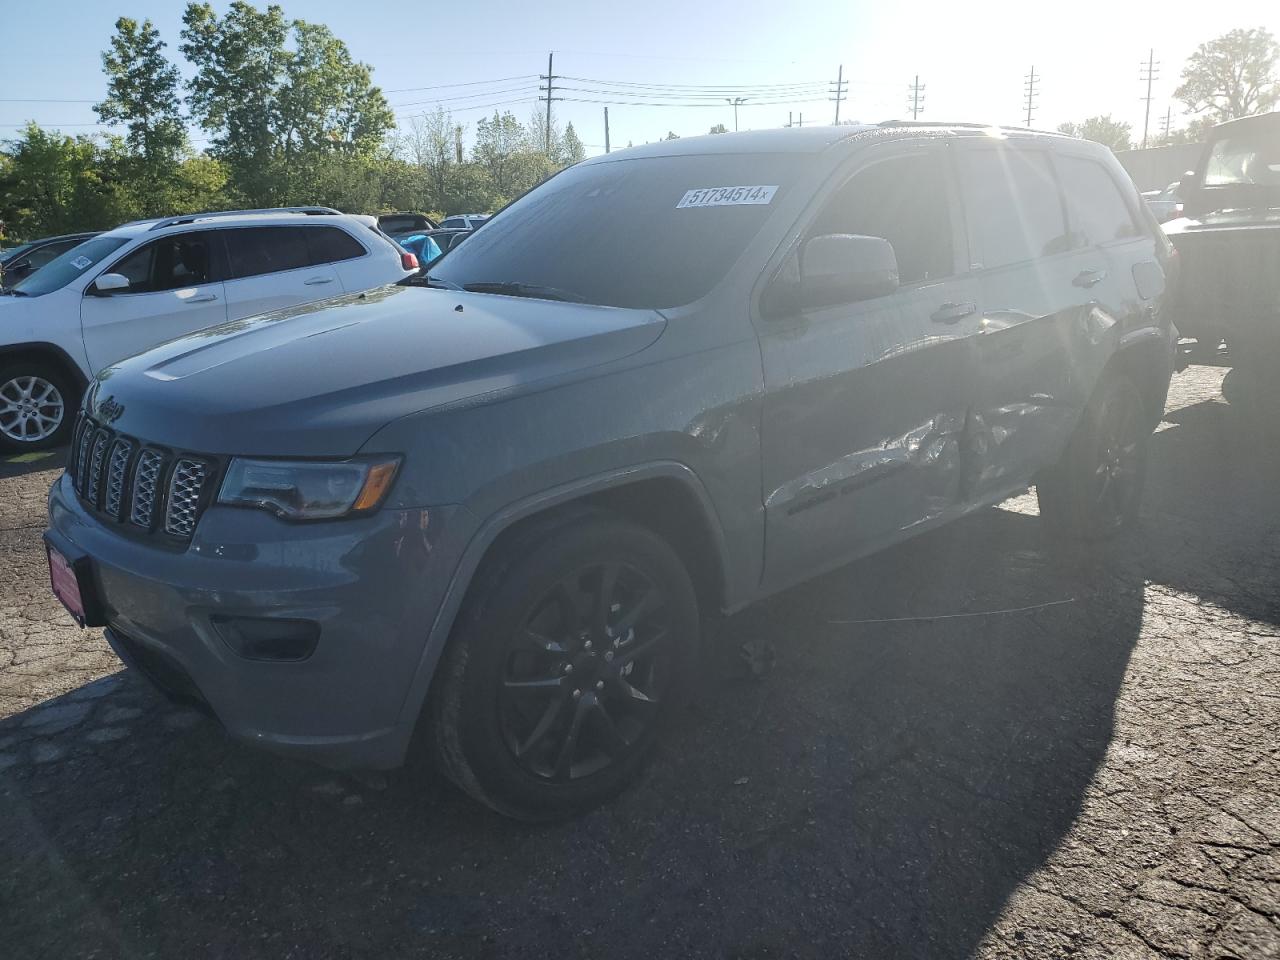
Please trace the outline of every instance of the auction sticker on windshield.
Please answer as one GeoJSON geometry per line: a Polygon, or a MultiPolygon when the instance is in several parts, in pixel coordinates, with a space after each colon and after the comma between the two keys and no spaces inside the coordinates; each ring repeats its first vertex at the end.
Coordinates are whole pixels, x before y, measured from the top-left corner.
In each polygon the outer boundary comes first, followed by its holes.
{"type": "Polygon", "coordinates": [[[754,186],[733,186],[700,188],[688,190],[677,204],[677,209],[699,207],[710,207],[736,205],[762,205],[770,203],[778,189],[778,185],[756,185],[754,186]]]}
{"type": "Polygon", "coordinates": [[[71,260],[70,264],[78,270],[84,271],[83,270],[92,265],[93,261],[82,255],[71,260]]]}

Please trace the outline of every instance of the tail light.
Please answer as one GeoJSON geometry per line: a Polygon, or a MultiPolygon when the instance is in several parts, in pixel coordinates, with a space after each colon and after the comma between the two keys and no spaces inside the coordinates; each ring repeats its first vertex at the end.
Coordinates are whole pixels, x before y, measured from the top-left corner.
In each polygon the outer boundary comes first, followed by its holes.
{"type": "Polygon", "coordinates": [[[402,269],[409,271],[417,271],[420,267],[418,259],[415,254],[408,252],[402,252],[401,257],[402,269]]]}

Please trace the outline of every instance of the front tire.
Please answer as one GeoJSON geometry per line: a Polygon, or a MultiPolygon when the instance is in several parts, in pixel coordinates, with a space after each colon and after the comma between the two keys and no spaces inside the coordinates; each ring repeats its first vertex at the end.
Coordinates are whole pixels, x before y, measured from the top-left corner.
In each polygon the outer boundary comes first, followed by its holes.
{"type": "Polygon", "coordinates": [[[1042,521],[1054,540],[1099,540],[1112,537],[1133,525],[1138,515],[1146,473],[1151,420],[1137,386],[1125,375],[1112,375],[1099,385],[1061,459],[1037,480],[1037,493],[1042,521]]]}
{"type": "Polygon", "coordinates": [[[697,662],[698,608],[688,572],[670,546],[653,532],[605,513],[586,512],[549,526],[537,523],[499,549],[474,585],[441,667],[432,701],[432,740],[439,768],[462,790],[501,813],[524,821],[555,819],[595,807],[616,795],[636,776],[668,728],[687,692],[697,662]]]}
{"type": "Polygon", "coordinates": [[[0,367],[0,451],[11,454],[39,451],[65,444],[68,440],[78,403],[78,392],[72,379],[56,366],[36,361],[20,361],[0,367]]]}

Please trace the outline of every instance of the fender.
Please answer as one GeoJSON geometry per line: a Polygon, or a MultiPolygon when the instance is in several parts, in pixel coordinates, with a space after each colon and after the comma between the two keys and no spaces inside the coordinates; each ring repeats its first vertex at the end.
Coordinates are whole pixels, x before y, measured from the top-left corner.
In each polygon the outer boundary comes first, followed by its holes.
{"type": "Polygon", "coordinates": [[[90,379],[80,365],[60,346],[51,342],[43,341],[34,341],[30,342],[6,343],[0,346],[0,362],[8,355],[19,353],[49,353],[54,355],[75,379],[82,390],[86,388],[90,379]]]}
{"type": "Polygon", "coordinates": [[[499,510],[480,523],[455,568],[430,628],[420,661],[402,706],[397,724],[401,746],[406,750],[427,696],[438,665],[471,582],[486,553],[501,534],[523,519],[589,495],[619,488],[641,480],[668,479],[681,483],[693,493],[705,515],[721,565],[721,590],[725,588],[724,575],[727,552],[719,517],[701,480],[691,468],[677,461],[655,461],[621,468],[578,480],[525,497],[499,510]]]}

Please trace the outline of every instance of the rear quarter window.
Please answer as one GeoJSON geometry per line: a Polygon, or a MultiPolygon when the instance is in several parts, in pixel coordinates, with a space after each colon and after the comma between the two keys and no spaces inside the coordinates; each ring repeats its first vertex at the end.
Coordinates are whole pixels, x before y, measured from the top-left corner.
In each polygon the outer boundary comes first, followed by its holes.
{"type": "Polygon", "coordinates": [[[312,265],[344,261],[364,256],[368,252],[357,240],[343,230],[333,227],[310,227],[304,229],[312,265]]]}
{"type": "Polygon", "coordinates": [[[1059,155],[1055,161],[1061,180],[1070,216],[1073,245],[1080,247],[1100,245],[1141,236],[1142,232],[1118,184],[1108,170],[1099,162],[1079,157],[1059,155]]]}

